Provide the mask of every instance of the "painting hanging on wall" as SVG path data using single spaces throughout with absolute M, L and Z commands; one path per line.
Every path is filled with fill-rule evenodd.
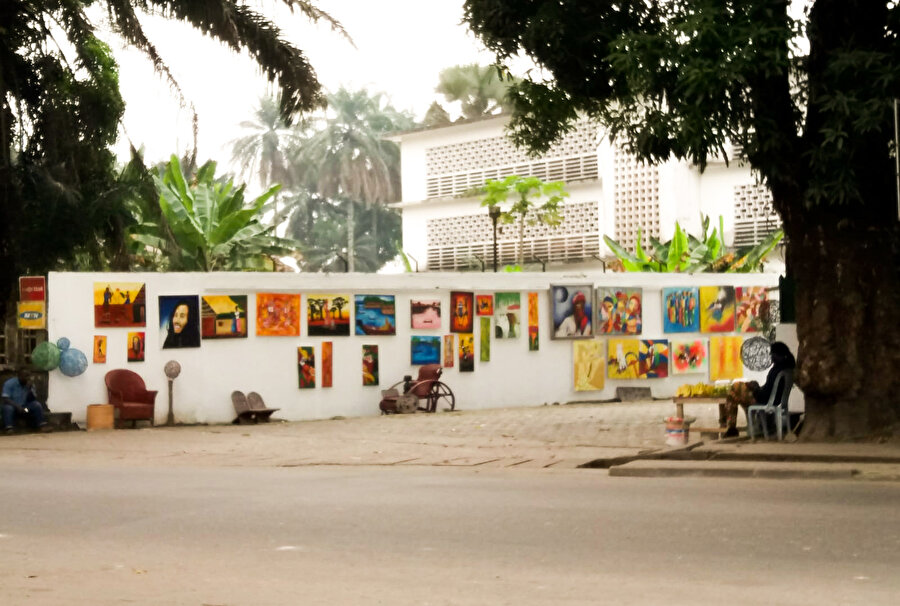
M 459 368 L 460 372 L 474 372 L 474 335 L 470 333 L 467 334 L 459 334 L 459 347 L 458 351 L 459 359 Z
M 200 323 L 199 298 L 195 295 L 188 296 L 159 296 L 159 339 L 163 349 L 191 348 L 200 346 Z
M 476 301 L 477 315 L 482 316 L 490 316 L 494 314 L 494 300 L 493 295 L 476 295 Z
M 440 300 L 432 299 L 412 299 L 410 303 L 411 319 L 411 328 L 416 329 L 441 329 L 441 305 Z
M 128 362 L 143 362 L 145 359 L 145 332 L 127 332 L 127 358 Z
M 107 351 L 107 337 L 104 335 L 94 335 L 93 356 L 93 363 L 101 364 L 106 363 Z
M 765 319 L 764 315 L 767 306 L 768 292 L 765 287 L 736 287 L 736 322 L 737 332 L 747 333 L 752 332 L 762 332 L 765 328 L 763 324 Z
M 247 326 L 247 295 L 203 295 L 201 299 L 201 335 L 203 339 L 242 338 L 246 338 L 248 333 Z
M 538 302 L 538 292 L 530 292 L 528 295 L 528 324 L 529 346 L 529 351 L 539 351 L 539 337 Z
M 321 369 L 322 379 L 322 388 L 329 388 L 333 386 L 333 343 L 330 341 L 323 341 L 321 346 L 322 348 Z
M 450 331 L 458 333 L 472 333 L 474 325 L 474 294 L 471 292 L 451 291 L 450 296 Z
M 94 316 L 94 327 L 129 327 L 146 326 L 146 292 L 144 283 L 130 282 L 95 282 L 93 286 Z
M 662 296 L 663 329 L 665 333 L 676 333 L 699 332 L 700 328 L 699 313 L 699 288 L 683 287 L 663 288 Z
M 682 374 L 707 373 L 709 369 L 709 355 L 707 342 L 703 339 L 695 339 L 677 340 L 673 339 L 671 342 L 671 371 L 673 375 Z
M 443 359 L 443 366 L 446 368 L 450 368 L 454 367 L 455 353 L 455 346 L 454 339 L 455 335 L 450 334 L 448 335 L 444 335 L 443 340 L 444 344 Z
M 634 379 L 639 378 L 639 351 L 640 347 L 639 340 L 635 339 L 611 339 L 608 340 L 607 360 L 608 378 L 613 379 Z
M 496 338 L 515 338 L 519 337 L 521 330 L 521 295 L 517 292 L 498 292 L 495 296 L 495 334 Z
M 550 285 L 551 318 L 553 324 L 552 339 L 559 339 L 590 338 L 592 334 L 592 302 L 593 286 L 589 284 L 580 285 Z
M 603 390 L 605 382 L 606 367 L 602 340 L 591 339 L 573 341 L 574 379 L 574 391 L 588 391 Z
M 639 346 L 639 351 L 638 378 L 664 378 L 669 376 L 669 344 L 667 340 L 641 340 Z
M 440 364 L 441 344 L 441 340 L 440 336 L 429 336 L 413 335 L 411 338 L 411 364 L 415 365 L 434 364 Z
M 307 335 L 312 336 L 350 336 L 350 295 L 327 295 L 317 294 L 307 296 Z
M 618 334 L 629 334 L 634 335 L 641 334 L 642 328 L 642 288 L 612 288 L 600 287 L 596 292 L 597 317 L 596 322 L 596 331 L 597 335 Z
M 300 336 L 300 295 L 294 294 L 270 293 L 256 293 L 256 336 Z
M 310 346 L 301 346 L 297 348 L 298 360 L 298 385 L 300 389 L 315 388 L 316 384 L 315 378 L 315 358 L 314 347 Z
M 721 380 L 731 380 L 743 378 L 743 363 L 741 357 L 741 347 L 744 340 L 739 336 L 721 336 L 710 338 L 710 380 L 714 381 Z
M 362 364 L 363 386 L 375 386 L 379 384 L 379 366 L 378 345 L 362 345 Z
M 491 335 L 491 319 L 488 317 L 482 317 L 480 320 L 480 361 L 485 362 L 490 361 Z
M 735 330 L 735 295 L 734 288 L 730 286 L 712 286 L 710 287 L 700 287 L 700 324 L 701 332 L 731 332 Z
M 355 334 L 376 336 L 385 335 L 396 335 L 396 330 L 395 296 L 391 295 L 355 295 Z

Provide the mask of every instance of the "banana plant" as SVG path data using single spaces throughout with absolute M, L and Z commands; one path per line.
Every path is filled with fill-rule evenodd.
M 651 236 L 649 253 L 643 249 L 642 232 L 638 230 L 634 255 L 614 240 L 604 235 L 604 239 L 610 249 L 618 258 L 626 271 L 637 272 L 681 272 L 696 273 L 701 272 L 732 273 L 761 271 L 763 262 L 767 256 L 783 238 L 783 230 L 778 230 L 771 234 L 762 242 L 752 247 L 727 251 L 724 245 L 724 230 L 723 219 L 720 215 L 718 229 L 709 230 L 709 217 L 701 216 L 702 237 L 698 238 L 681 229 L 676 221 L 675 231 L 672 239 L 664 243 Z
M 273 257 L 292 254 L 300 247 L 297 241 L 274 236 L 274 225 L 264 225 L 261 221 L 267 203 L 281 187 L 277 184 L 247 204 L 244 198 L 244 184 L 236 188 L 232 179 L 219 179 L 215 178 L 216 162 L 210 161 L 200 167 L 190 181 L 185 178 L 178 158 L 173 155 L 161 173 L 153 177 L 159 196 L 159 205 L 168 231 L 171 256 L 171 269 L 186 271 L 263 270 L 274 268 Z M 149 244 L 154 238 L 144 233 L 144 239 Z M 159 243 L 167 238 L 162 234 L 157 234 Z

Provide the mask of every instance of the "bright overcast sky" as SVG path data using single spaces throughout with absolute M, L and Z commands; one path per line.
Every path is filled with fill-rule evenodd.
M 333 90 L 343 85 L 387 94 L 396 108 L 411 110 L 420 119 L 432 101 L 439 99 L 434 92 L 439 71 L 452 65 L 479 62 L 488 65 L 492 58 L 461 23 L 462 0 L 320 0 L 314 3 L 341 22 L 355 43 L 356 48 L 326 24 L 311 25 L 304 16 L 287 12 L 280 3 L 260 2 L 267 15 L 272 15 L 286 38 L 306 53 L 325 89 Z M 187 26 L 162 20 L 144 20 L 146 32 L 172 71 L 189 101 L 193 102 L 199 115 L 199 162 L 212 158 L 227 166 L 231 156 L 231 141 L 240 134 L 239 122 L 251 119 L 259 97 L 267 93 L 266 82 L 249 58 L 235 54 Z M 127 106 L 124 123 L 129 137 L 137 146 L 145 145 L 147 162 L 168 158 L 169 153 L 183 153 L 191 143 L 190 112 L 179 108 L 175 96 L 138 51 L 115 49 L 121 68 L 120 81 Z M 128 151 L 126 142 L 117 151 Z

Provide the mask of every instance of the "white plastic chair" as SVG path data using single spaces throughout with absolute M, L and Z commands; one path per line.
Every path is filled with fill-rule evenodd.
M 790 432 L 790 416 L 788 408 L 788 402 L 793 383 L 793 370 L 782 370 L 776 377 L 768 402 L 764 404 L 750 405 L 747 410 L 748 424 L 748 436 L 753 439 L 756 422 L 754 418 L 754 414 L 761 424 L 764 437 L 769 439 L 767 419 L 769 415 L 773 415 L 777 432 L 777 437 L 779 441 Z M 780 401 L 776 403 L 775 399 L 778 393 L 779 384 L 783 384 Z

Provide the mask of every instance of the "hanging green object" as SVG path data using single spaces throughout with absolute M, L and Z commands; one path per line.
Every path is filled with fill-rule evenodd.
M 59 365 L 60 357 L 60 349 L 54 344 L 50 342 L 42 342 L 32 351 L 32 365 L 41 370 L 48 371 L 55 369 Z

